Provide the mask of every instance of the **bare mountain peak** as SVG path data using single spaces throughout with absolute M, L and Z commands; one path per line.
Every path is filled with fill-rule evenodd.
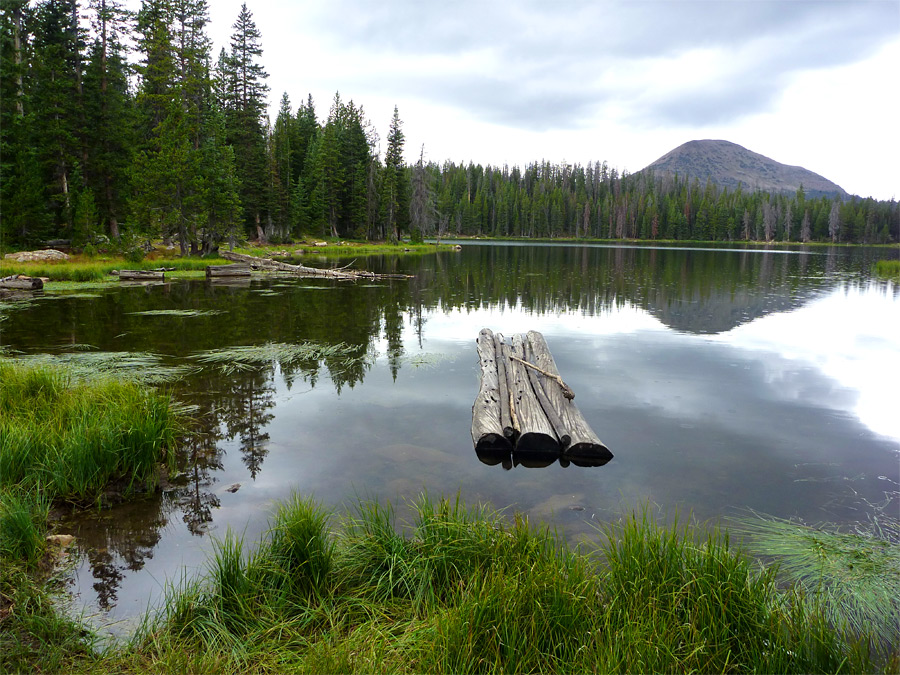
M 849 196 L 841 187 L 821 176 L 802 167 L 786 165 L 729 141 L 707 139 L 689 141 L 667 153 L 644 169 L 660 173 L 676 173 L 680 175 L 694 177 L 704 182 L 708 179 L 721 187 L 726 187 L 732 190 L 741 185 L 746 189 L 780 193 L 794 193 L 801 185 L 808 196 L 815 197 L 824 195 L 845 198 Z

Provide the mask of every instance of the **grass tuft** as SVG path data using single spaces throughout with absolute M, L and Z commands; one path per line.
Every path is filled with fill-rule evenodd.
M 797 522 L 770 517 L 749 517 L 738 520 L 734 529 L 745 537 L 748 550 L 758 555 L 776 558 L 780 578 L 804 589 L 808 595 L 821 602 L 832 625 L 849 629 L 855 636 L 871 633 L 881 645 L 895 644 L 900 623 L 900 522 L 881 513 L 870 527 L 854 532 L 843 532 L 825 527 L 813 527 Z

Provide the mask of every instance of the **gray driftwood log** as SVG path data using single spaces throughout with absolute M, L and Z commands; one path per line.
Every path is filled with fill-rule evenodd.
M 164 280 L 165 271 L 149 270 L 118 270 L 118 276 L 120 281 L 160 281 Z
M 472 437 L 477 451 L 510 451 L 512 447 L 510 440 L 504 435 L 500 420 L 500 392 L 492 331 L 483 328 L 477 339 L 477 349 L 481 371 L 481 382 L 479 391 L 473 406 L 472 425 Z
M 507 469 L 514 465 L 545 466 L 557 460 L 563 465 L 602 466 L 614 456 L 592 430 L 573 401 L 574 393 L 562 379 L 543 336 L 534 330 L 525 335 L 516 335 L 507 343 L 501 334 L 485 328 L 478 334 L 477 347 L 481 376 L 480 389 L 473 408 L 472 435 L 479 458 L 487 464 L 502 463 Z
M 0 288 L 22 290 L 41 290 L 43 287 L 43 280 L 38 277 L 33 277 L 22 275 L 12 275 L 0 279 Z
M 248 265 L 253 269 L 288 272 L 298 276 L 330 278 L 344 280 L 371 279 L 404 279 L 413 278 L 409 275 L 399 274 L 379 274 L 361 270 L 354 270 L 346 268 L 332 269 L 313 268 L 302 265 L 296 265 L 259 257 L 227 251 L 220 251 L 220 256 L 225 259 Z
M 229 265 L 211 265 L 206 267 L 206 278 L 212 278 L 251 277 L 251 269 L 249 265 L 245 264 L 231 264 Z
M 517 452 L 558 452 L 560 448 L 558 439 L 552 426 L 543 410 L 532 386 L 525 366 L 511 359 L 506 365 L 507 369 L 512 372 L 512 399 L 514 403 L 517 418 L 518 438 L 515 448 Z M 523 335 L 516 334 L 511 339 L 510 354 L 521 359 L 525 358 Z
M 609 449 L 599 438 L 585 420 L 581 412 L 571 399 L 567 398 L 563 390 L 555 379 L 538 374 L 538 378 L 543 380 L 541 384 L 552 406 L 559 416 L 570 437 L 570 441 L 565 450 L 565 455 L 571 459 L 586 458 L 609 461 L 613 456 Z M 533 354 L 533 362 L 542 369 L 558 378 L 559 374 L 556 365 L 542 334 L 536 331 L 528 331 L 527 340 Z

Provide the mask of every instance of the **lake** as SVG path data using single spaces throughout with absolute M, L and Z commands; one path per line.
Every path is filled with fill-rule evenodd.
M 177 399 L 193 407 L 196 432 L 180 450 L 179 470 L 161 492 L 117 507 L 64 517 L 59 529 L 78 536 L 79 557 L 70 582 L 76 605 L 116 633 L 127 632 L 142 612 L 160 599 L 165 586 L 202 571 L 213 540 L 231 529 L 251 544 L 262 536 L 274 504 L 295 490 L 343 513 L 359 498 L 390 500 L 403 520 L 405 503 L 423 491 L 527 513 L 533 522 L 547 522 L 573 543 L 595 536 L 596 526 L 635 506 L 652 502 L 664 512 L 717 522 L 753 511 L 788 518 L 847 525 L 884 510 L 896 515 L 900 485 L 900 419 L 896 387 L 900 379 L 900 286 L 870 276 L 875 260 L 898 257 L 898 249 L 820 248 L 784 250 L 463 242 L 461 252 L 358 259 L 354 265 L 378 272 L 407 272 L 416 278 L 356 284 L 272 276 L 241 283 L 211 284 L 201 280 L 53 293 L 0 309 L 2 346 L 24 352 L 148 352 L 159 356 L 161 364 L 192 367 L 192 373 L 170 387 Z M 480 380 L 474 340 L 483 326 L 509 335 L 534 329 L 543 333 L 582 414 L 616 457 L 603 467 L 491 465 L 478 461 L 470 434 L 471 410 Z M 344 354 L 231 371 L 190 358 L 210 350 L 271 342 L 340 346 Z M 197 317 L 145 314 L 161 310 L 203 310 Z

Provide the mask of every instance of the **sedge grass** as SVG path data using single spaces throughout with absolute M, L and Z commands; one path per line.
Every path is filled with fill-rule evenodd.
M 19 355 L 14 359 L 0 355 L 0 363 L 18 364 L 34 368 L 55 369 L 62 369 L 71 381 L 89 382 L 101 379 L 115 378 L 148 385 L 159 385 L 177 380 L 197 370 L 190 366 L 166 365 L 161 356 L 147 352 L 110 352 L 86 350 L 83 345 L 66 345 L 71 351 L 53 354 L 44 353 L 24 355 Z
M 570 550 L 551 530 L 531 527 L 522 516 L 509 521 L 490 509 L 422 496 L 413 506 L 414 518 L 406 531 L 398 531 L 390 504 L 361 502 L 338 530 L 331 530 L 332 515 L 296 495 L 278 510 L 270 532 L 254 551 L 232 533 L 217 545 L 206 577 L 170 590 L 164 609 L 118 657 L 118 664 L 187 664 L 198 672 L 587 672 L 873 672 L 879 668 L 862 645 L 845 641 L 797 591 L 780 591 L 771 573 L 731 549 L 727 533 L 659 524 L 644 510 L 608 527 L 596 551 Z M 880 665 L 888 671 L 897 659 Z
M 65 369 L 21 364 L 3 358 L 0 362 L 0 487 L 37 491 L 47 499 L 90 500 L 98 498 L 112 480 L 123 480 L 127 489 L 156 481 L 159 462 L 172 461 L 175 437 L 181 423 L 179 414 L 166 395 L 147 390 L 133 382 L 111 379 L 96 379 L 87 383 L 72 377 Z
M 878 260 L 875 265 L 875 274 L 880 277 L 891 278 L 900 280 L 900 260 Z
M 776 559 L 781 579 L 799 586 L 822 604 L 831 623 L 838 627 L 845 627 L 857 635 L 871 634 L 882 645 L 896 644 L 900 622 L 900 522 L 880 513 L 872 524 L 855 532 L 844 532 L 826 526 L 814 527 L 793 521 L 769 517 L 749 517 L 738 519 L 734 529 L 746 538 L 745 546 L 753 553 Z
M 167 258 L 147 259 L 137 262 L 128 261 L 120 257 L 78 259 L 62 262 L 30 262 L 16 263 L 4 260 L 0 266 L 0 277 L 15 274 L 47 278 L 52 282 L 64 281 L 77 282 L 98 282 L 108 278 L 113 270 L 129 269 L 148 270 L 164 267 L 174 267 L 176 272 L 205 270 L 207 265 L 219 265 L 228 264 L 227 260 L 216 258 Z
M 204 365 L 218 366 L 222 372 L 228 374 L 238 371 L 256 368 L 277 362 L 283 366 L 298 363 L 334 359 L 348 364 L 353 361 L 359 361 L 365 359 L 355 355 L 356 348 L 344 343 L 326 345 L 310 342 L 290 344 L 269 342 L 262 345 L 251 345 L 217 349 L 194 355 L 191 358 Z

